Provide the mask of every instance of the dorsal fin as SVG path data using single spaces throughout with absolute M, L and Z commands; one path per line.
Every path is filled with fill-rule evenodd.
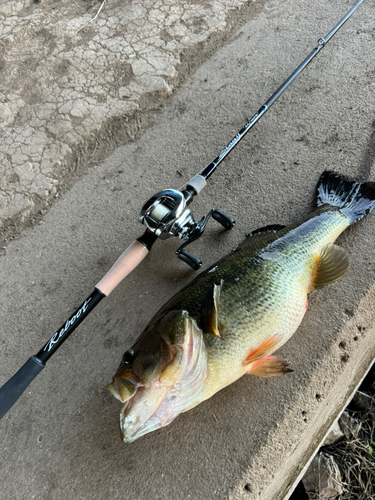
M 268 225 L 264 227 L 256 229 L 247 235 L 247 237 L 253 236 L 257 234 L 274 233 L 281 230 L 285 228 L 287 226 L 283 225 L 274 224 L 272 225 Z
M 342 277 L 346 272 L 349 266 L 349 259 L 347 251 L 335 244 L 331 243 L 325 245 L 317 259 L 316 266 L 308 290 L 308 292 L 314 289 L 320 288 L 336 281 Z
M 212 333 L 217 336 L 221 337 L 218 325 L 218 307 L 220 299 L 220 293 L 222 289 L 224 281 L 225 280 L 221 279 L 219 284 L 213 284 L 210 288 L 202 304 L 201 317 L 201 327 L 204 332 L 208 333 Z
M 262 228 L 257 229 L 253 231 L 247 235 L 245 240 L 238 245 L 235 249 L 236 250 L 254 242 L 261 239 L 263 240 L 266 239 L 271 242 L 279 238 L 278 232 L 286 227 L 282 225 L 278 225 L 269 225 Z

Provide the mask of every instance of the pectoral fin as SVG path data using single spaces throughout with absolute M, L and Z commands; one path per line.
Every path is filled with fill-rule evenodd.
M 313 276 L 308 289 L 308 292 L 314 289 L 320 288 L 336 281 L 342 277 L 346 272 L 349 266 L 349 262 L 348 253 L 342 248 L 334 244 L 330 243 L 324 246 L 317 260 L 316 267 L 314 271 Z
M 290 368 L 288 363 L 284 360 L 278 356 L 268 355 L 254 362 L 249 369 L 248 374 L 264 377 L 280 376 L 289 373 L 293 372 L 294 370 Z
M 218 337 L 221 337 L 218 324 L 218 307 L 220 299 L 220 293 L 223 286 L 224 280 L 220 280 L 220 284 L 213 284 L 206 296 L 204 300 L 202 305 L 201 322 L 201 327 L 203 331 L 208 333 L 212 333 Z
M 261 345 L 254 349 L 251 349 L 246 358 L 242 364 L 245 365 L 256 362 L 270 353 L 276 350 L 277 346 L 280 342 L 280 337 L 277 335 L 273 335 L 264 341 Z

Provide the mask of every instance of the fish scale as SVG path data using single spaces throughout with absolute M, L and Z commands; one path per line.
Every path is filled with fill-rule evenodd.
M 331 172 L 323 172 L 318 185 L 318 209 L 288 227 L 271 226 L 255 231 L 236 249 L 200 275 L 171 299 L 153 318 L 131 350 L 127 352 L 108 390 L 124 403 L 121 412 L 121 429 L 124 442 L 131 442 L 146 433 L 168 424 L 180 413 L 189 410 L 247 373 L 262 376 L 282 375 L 292 371 L 284 360 L 274 354 L 296 331 L 307 309 L 307 296 L 310 291 L 333 282 L 343 276 L 348 266 L 347 252 L 333 243 L 342 231 L 368 213 L 375 205 L 375 190 L 372 184 L 362 184 Z M 134 373 L 141 381 L 134 384 Z M 129 382 L 135 385 L 129 391 Z

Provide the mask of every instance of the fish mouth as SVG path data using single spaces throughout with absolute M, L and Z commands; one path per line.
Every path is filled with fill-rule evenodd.
M 181 412 L 176 412 L 173 406 L 173 401 L 175 397 L 172 393 L 168 394 L 168 390 L 158 384 L 153 384 L 152 388 L 138 387 L 133 397 L 121 407 L 120 414 L 120 424 L 121 436 L 124 443 L 132 443 L 140 437 L 146 434 L 169 424 Z
M 122 395 L 127 398 L 120 410 L 120 426 L 123 443 L 131 443 L 142 436 L 169 424 L 181 413 L 195 406 L 201 402 L 205 391 L 205 383 L 207 376 L 207 350 L 203 337 L 203 333 L 194 320 L 186 314 L 185 335 L 182 343 L 170 345 L 171 360 L 161 373 L 141 381 L 131 381 L 133 386 L 129 386 L 127 379 L 125 383 L 114 380 L 110 385 L 113 389 L 108 388 L 119 400 Z

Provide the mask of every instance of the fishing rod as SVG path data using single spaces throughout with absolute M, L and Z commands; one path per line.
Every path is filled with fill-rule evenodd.
M 235 223 L 232 218 L 217 209 L 213 209 L 196 223 L 192 213 L 188 207 L 192 201 L 204 188 L 208 179 L 224 159 L 268 110 L 271 106 L 298 76 L 351 16 L 364 0 L 358 0 L 357 2 L 325 38 L 320 38 L 316 47 L 265 103 L 261 107 L 213 161 L 208 164 L 204 169 L 179 190 L 169 189 L 158 192 L 145 203 L 140 214 L 140 222 L 146 226 L 145 232 L 127 248 L 108 272 L 96 285 L 93 292 L 57 331 L 52 336 L 37 354 L 30 357 L 14 376 L 0 388 L 0 419 L 5 415 L 22 394 L 35 377 L 42 371 L 49 359 L 104 297 L 108 296 L 125 277 L 138 266 L 147 255 L 158 238 L 167 238 L 171 236 L 176 236 L 185 241 L 176 252 L 177 256 L 195 270 L 201 268 L 202 262 L 184 249 L 202 235 L 211 216 L 227 230 L 232 229 Z

